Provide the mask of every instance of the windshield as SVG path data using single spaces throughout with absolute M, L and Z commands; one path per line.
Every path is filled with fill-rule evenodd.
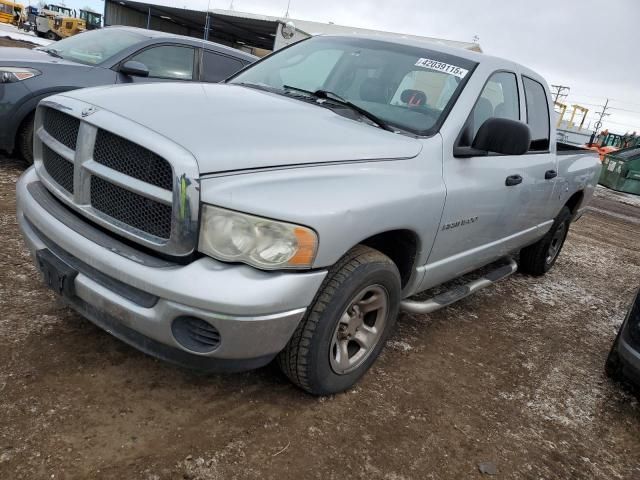
M 320 90 L 328 91 L 369 112 L 390 125 L 422 135 L 435 134 L 460 92 L 476 63 L 460 57 L 426 49 L 377 40 L 341 37 L 313 37 L 274 54 L 243 71 L 228 81 L 233 84 L 251 84 L 271 89 L 282 94 L 296 93 L 284 87 L 293 87 L 313 92 Z
M 95 65 L 99 64 L 129 47 L 146 39 L 143 35 L 127 31 L 111 29 L 104 29 L 87 32 L 61 40 L 49 46 L 38 48 L 44 50 L 53 50 L 56 54 L 65 59 L 89 65 Z

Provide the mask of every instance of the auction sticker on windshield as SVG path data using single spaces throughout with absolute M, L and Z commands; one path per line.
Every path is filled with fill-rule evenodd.
M 468 74 L 468 70 L 454 65 L 449 64 L 426 58 L 419 58 L 415 65 L 421 67 L 453 75 L 459 78 L 464 78 Z

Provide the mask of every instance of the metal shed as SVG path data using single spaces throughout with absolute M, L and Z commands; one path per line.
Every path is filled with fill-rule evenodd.
M 372 30 L 339 25 L 278 17 L 222 9 L 198 10 L 177 7 L 160 3 L 152 3 L 124 0 L 105 0 L 104 25 L 122 25 L 146 28 L 205 39 L 244 50 L 260 56 L 313 35 L 327 33 L 361 33 L 370 35 L 380 34 L 416 38 L 455 47 L 481 51 L 480 46 L 476 43 L 456 41 Z M 290 39 L 282 35 L 282 28 L 288 20 L 295 24 L 295 34 Z

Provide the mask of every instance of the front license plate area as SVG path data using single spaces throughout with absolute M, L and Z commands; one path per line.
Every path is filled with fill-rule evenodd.
M 69 298 L 75 296 L 75 289 L 74 282 L 78 272 L 72 267 L 63 261 L 47 249 L 43 249 L 36 252 L 36 257 L 39 268 L 43 276 L 44 283 L 58 294 Z

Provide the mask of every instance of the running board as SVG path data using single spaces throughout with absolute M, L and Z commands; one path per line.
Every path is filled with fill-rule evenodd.
M 481 289 L 493 284 L 512 275 L 517 270 L 518 266 L 516 262 L 513 258 L 508 258 L 508 264 L 498 268 L 488 273 L 481 278 L 464 285 L 457 286 L 428 300 L 422 301 L 403 300 L 400 305 L 401 310 L 411 313 L 422 314 L 431 313 L 454 303 L 467 297 Z

